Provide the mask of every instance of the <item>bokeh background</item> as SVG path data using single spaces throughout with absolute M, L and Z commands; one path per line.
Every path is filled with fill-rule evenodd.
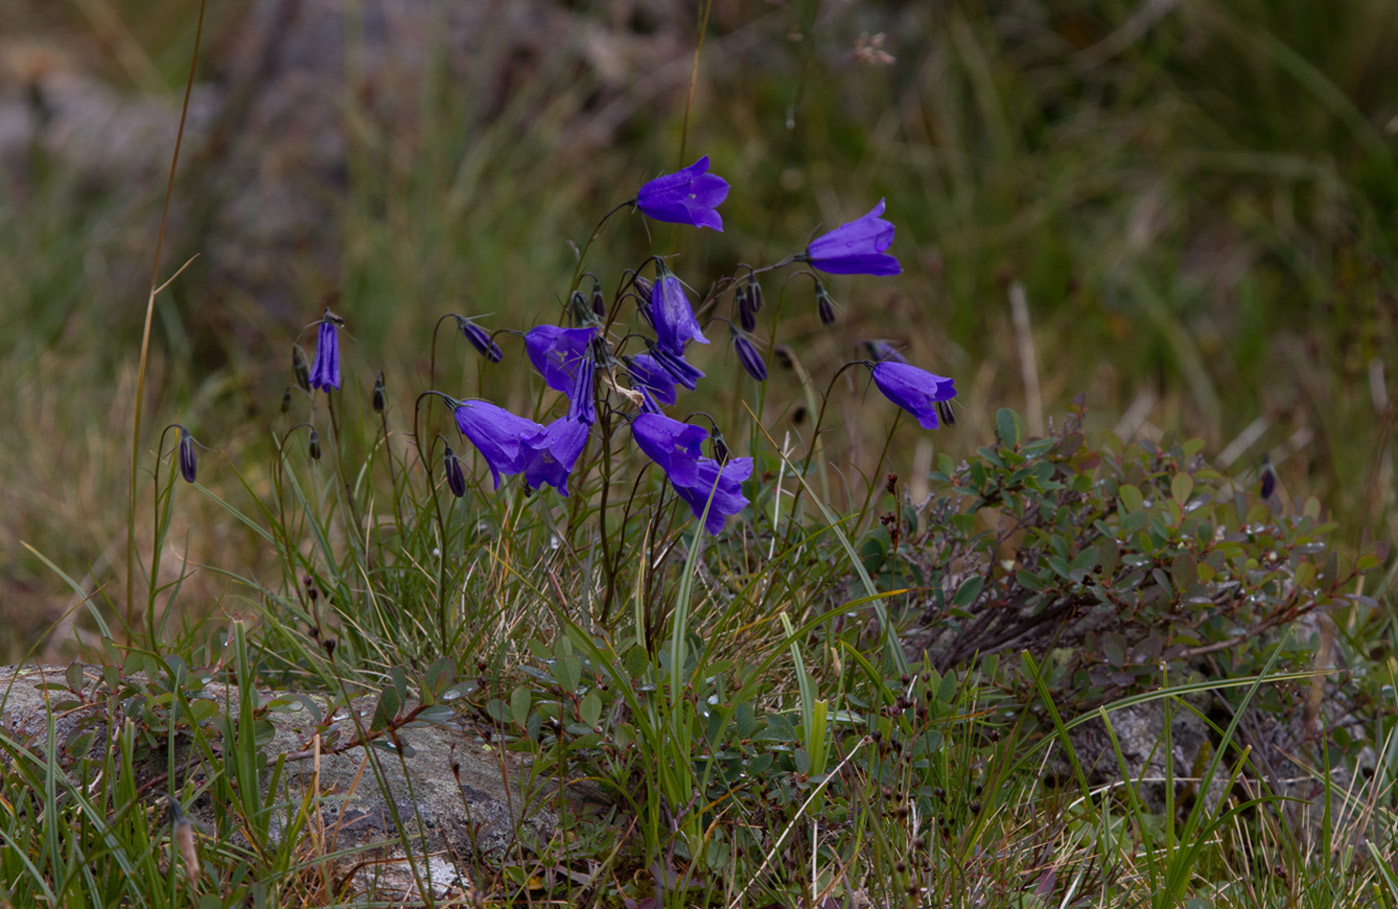
M 1203 438 L 1213 463 L 1251 483 L 1266 452 L 1281 474 L 1284 504 L 1317 495 L 1339 523 L 1341 543 L 1398 532 L 1392 450 L 1398 317 L 1398 5 L 1387 0 L 1016 0 L 992 3 L 615 0 L 253 0 L 215 3 L 206 11 L 159 275 L 198 256 L 156 301 L 136 542 L 150 551 L 150 476 L 160 427 L 178 420 L 202 442 L 201 482 L 247 508 L 265 478 L 294 342 L 328 305 L 348 321 L 346 398 L 365 396 L 381 368 L 402 421 L 425 380 L 432 322 L 448 311 L 485 315 L 491 329 L 557 319 L 580 246 L 601 216 L 649 178 L 706 154 L 732 186 L 722 235 L 643 225 L 636 216 L 611 224 L 587 260 L 609 289 L 656 244 L 700 294 L 739 264 L 773 262 L 886 197 L 904 275 L 830 281 L 843 313 L 834 331 L 818 324 L 808 281 L 768 279 L 766 339 L 790 346 L 813 375 L 828 375 L 867 338 L 893 339 L 914 363 L 958 379 L 958 426 L 895 451 L 890 467 L 905 473 L 933 450 L 958 455 L 990 440 L 997 407 L 1014 407 L 1037 432 L 1083 393 L 1095 434 L 1152 438 L 1174 431 Z M 121 605 L 130 438 L 143 314 L 200 9 L 187 0 L 0 1 L 0 621 L 0 659 L 56 655 L 92 633 L 82 601 Z M 182 498 L 166 565 L 197 564 L 252 576 L 265 558 L 258 538 L 211 502 Z M 532 399 L 516 343 L 505 366 L 487 370 L 455 339 L 438 341 L 438 387 L 527 409 Z M 839 438 L 855 468 L 873 469 L 893 412 L 852 383 L 840 389 Z M 810 427 L 789 376 L 775 375 L 760 417 L 776 436 Z M 203 569 L 182 585 L 183 608 L 240 609 L 233 581 Z M 716 344 L 707 362 L 725 415 L 741 419 L 736 361 Z

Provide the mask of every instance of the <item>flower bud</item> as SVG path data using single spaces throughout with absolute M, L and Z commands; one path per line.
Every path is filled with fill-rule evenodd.
M 281 404 L 281 413 L 284 415 L 288 413 L 292 403 L 292 395 L 291 388 L 287 387 L 284 391 L 284 393 Z
M 461 331 L 470 344 L 484 357 L 490 362 L 497 363 L 504 357 L 501 349 L 491 338 L 485 330 L 470 320 L 458 315 L 454 316 Z
M 936 402 L 938 414 L 941 423 L 949 428 L 954 425 L 956 421 L 954 411 L 949 400 Z
M 605 319 L 607 314 L 605 299 L 600 286 L 600 282 L 594 278 L 594 283 L 592 288 L 590 301 L 592 310 L 598 319 Z
M 736 288 L 734 296 L 739 322 L 743 330 L 749 332 L 754 331 L 756 327 L 756 311 L 753 305 L 749 286 L 745 284 Z
M 744 369 L 756 380 L 760 382 L 767 379 L 768 373 L 766 365 L 755 346 L 747 336 L 735 331 L 733 335 L 733 346 Z
M 823 284 L 818 279 L 815 283 L 815 292 L 818 316 L 823 325 L 833 325 L 836 321 L 835 303 Z
M 865 344 L 872 358 L 876 361 L 889 361 L 897 363 L 908 364 L 906 358 L 890 344 L 882 340 L 865 340 Z
M 444 458 L 444 465 L 448 487 L 455 497 L 460 498 L 464 496 L 466 491 L 466 482 L 463 470 L 458 458 L 450 447 L 446 446 Z
M 184 480 L 191 484 L 195 482 L 197 473 L 197 465 L 194 441 L 191 435 L 184 427 L 179 426 L 178 459 L 180 472 Z
M 746 284 L 749 305 L 754 313 L 761 311 L 763 307 L 764 303 L 762 287 L 754 275 L 750 275 Z
M 309 453 L 312 460 L 319 461 L 321 456 L 318 432 L 312 427 L 309 434 Z
M 310 392 L 310 368 L 303 349 L 298 345 L 294 343 L 292 361 L 293 371 L 297 384 L 305 391 Z
M 377 376 L 373 390 L 371 400 L 373 410 L 377 413 L 383 413 L 385 406 L 385 399 L 384 376 L 381 370 Z
M 1264 455 L 1261 470 L 1261 482 L 1260 495 L 1263 500 L 1270 499 L 1275 492 L 1277 477 L 1275 470 L 1271 464 L 1269 455 Z
M 729 461 L 731 453 L 722 434 L 715 428 L 710 436 L 713 458 L 721 467 Z

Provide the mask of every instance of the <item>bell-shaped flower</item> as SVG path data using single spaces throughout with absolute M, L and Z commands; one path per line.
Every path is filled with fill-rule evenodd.
M 529 444 L 545 430 L 539 423 L 516 415 L 487 401 L 473 400 L 459 403 L 455 410 L 455 417 L 459 430 L 480 451 L 491 471 L 494 482 L 494 488 L 498 490 L 501 474 L 510 475 L 522 472 L 526 461 L 532 455 Z
M 311 388 L 327 391 L 340 388 L 341 382 L 340 359 L 338 346 L 337 323 L 327 314 L 319 325 L 317 345 L 309 376 L 309 384 Z
M 916 417 L 923 429 L 936 429 L 939 425 L 939 402 L 949 401 L 957 395 L 953 379 L 939 376 L 910 365 L 889 360 L 883 360 L 872 365 L 872 375 L 875 383 L 888 399 Z
M 589 355 L 589 344 L 596 332 L 596 327 L 567 328 L 551 325 L 540 325 L 530 330 L 525 337 L 526 351 L 531 363 L 543 377 L 548 387 L 570 395 L 576 383 L 579 365 L 583 359 Z
M 567 417 L 588 426 L 596 423 L 596 405 L 594 397 L 594 382 L 595 368 L 592 355 L 589 353 L 583 357 L 578 366 L 574 384 L 569 393 L 570 404 Z
M 826 273 L 843 274 L 893 275 L 901 272 L 901 266 L 896 258 L 883 252 L 891 245 L 894 234 L 894 225 L 880 217 L 885 209 L 885 200 L 881 200 L 870 212 L 855 221 L 847 223 L 813 240 L 808 246 L 803 258 L 815 268 Z
M 754 462 L 751 457 L 729 459 L 721 466 L 713 459 L 705 457 L 699 460 L 696 466 L 696 478 L 691 484 L 682 485 L 671 480 L 678 495 L 688 504 L 696 517 L 702 516 L 707 504 L 709 513 L 705 519 L 705 530 L 714 536 L 723 530 L 727 517 L 743 510 L 750 502 L 741 492 L 741 483 L 752 475 Z
M 697 481 L 697 466 L 702 457 L 701 443 L 708 438 L 708 432 L 700 426 L 676 420 L 662 414 L 642 413 L 632 421 L 633 438 L 644 453 L 660 466 L 674 484 L 689 484 Z
M 705 344 L 710 343 L 703 333 L 680 280 L 660 261 L 657 279 L 652 287 L 650 295 L 649 318 L 656 332 L 659 344 L 664 350 L 682 357 L 686 345 L 690 340 Z
M 571 416 L 567 416 L 552 422 L 527 441 L 522 470 L 529 485 L 536 488 L 546 485 L 553 486 L 565 497 L 569 495 L 567 481 L 586 443 L 589 431 L 589 425 Z
M 715 208 L 724 201 L 729 191 L 729 184 L 717 175 L 709 174 L 709 158 L 706 154 L 692 165 L 673 174 L 663 175 L 645 184 L 639 192 L 635 204 L 645 215 L 660 221 L 689 225 L 698 228 L 708 227 L 722 232 L 722 220 Z
M 624 358 L 631 376 L 633 386 L 647 392 L 657 402 L 664 405 L 673 405 L 677 399 L 675 388 L 676 382 L 672 375 L 650 354 L 640 354 L 633 357 Z
M 694 390 L 697 386 L 697 380 L 706 376 L 704 373 L 684 360 L 683 355 L 671 353 L 660 345 L 656 344 L 649 346 L 650 357 L 656 362 L 679 384 L 690 390 Z

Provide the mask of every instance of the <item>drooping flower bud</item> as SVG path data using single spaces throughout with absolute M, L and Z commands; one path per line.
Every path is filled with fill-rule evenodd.
M 740 362 L 749 375 L 759 382 L 766 380 L 768 375 L 767 367 L 756 347 L 746 335 L 734 329 L 733 336 L 733 346 Z
M 470 320 L 458 315 L 454 315 L 458 326 L 469 343 L 484 357 L 490 362 L 499 363 L 503 357 L 503 353 L 500 347 L 491 339 L 490 334 Z
M 750 274 L 746 285 L 748 292 L 748 298 L 751 308 L 754 313 L 762 311 L 764 301 L 762 288 L 755 276 Z
M 818 316 L 823 325 L 833 325 L 836 321 L 836 311 L 833 299 L 821 281 L 815 280 L 815 293 Z
M 607 313 L 605 299 L 601 289 L 600 282 L 594 278 L 594 282 L 590 297 L 591 307 L 594 314 L 599 319 L 606 319 Z
M 745 284 L 735 288 L 734 297 L 739 323 L 744 331 L 750 332 L 756 329 L 756 310 L 752 307 L 750 287 Z
M 937 409 L 940 421 L 944 425 L 948 427 L 954 426 L 956 421 L 954 410 L 949 400 L 937 402 Z
M 287 387 L 284 392 L 281 404 L 281 413 L 284 415 L 289 412 L 292 402 L 292 397 L 291 388 Z
M 714 459 L 720 467 L 727 463 L 731 457 L 731 453 L 722 434 L 721 434 L 716 427 L 710 436 L 711 447 Z
M 1275 470 L 1270 461 L 1270 455 L 1264 455 L 1261 470 L 1261 480 L 1260 495 L 1263 500 L 1270 499 L 1275 492 L 1277 477 Z
M 385 406 L 385 399 L 384 376 L 381 370 L 377 376 L 373 390 L 371 400 L 373 410 L 377 413 L 383 413 Z
M 310 368 L 303 349 L 298 344 L 294 344 L 292 356 L 293 373 L 297 383 L 304 391 L 310 392 Z
M 181 475 L 185 481 L 191 484 L 195 482 L 197 473 L 197 465 L 194 441 L 190 433 L 181 425 L 179 429 L 178 456 L 179 467 Z
M 464 496 L 466 491 L 466 482 L 463 470 L 458 458 L 450 446 L 445 446 L 444 465 L 448 487 L 455 497 L 460 498 Z
M 319 461 L 321 456 L 321 452 L 318 433 L 314 428 L 311 428 L 309 434 L 309 453 L 312 460 Z

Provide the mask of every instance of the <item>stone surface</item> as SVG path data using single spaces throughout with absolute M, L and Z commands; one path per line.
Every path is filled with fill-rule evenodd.
M 343 743 L 359 736 L 347 708 L 330 709 L 326 696 L 257 690 L 257 700 L 274 733 L 261 749 L 269 771 L 282 757 L 272 831 L 284 830 L 309 797 L 310 820 L 297 831 L 309 848 L 330 852 L 354 848 L 354 855 L 334 862 L 334 874 L 355 877 L 351 889 L 385 898 L 416 898 L 420 881 L 439 898 L 462 891 L 469 880 L 469 860 L 548 840 L 558 820 L 545 800 L 558 786 L 530 786 L 530 770 L 513 756 L 492 745 L 456 711 L 441 722 L 406 726 L 397 735 L 410 749 L 357 745 L 332 754 L 335 729 Z M 100 668 L 84 667 L 80 695 L 67 688 L 65 666 L 0 667 L 0 717 L 9 740 L 44 754 L 51 714 L 58 759 L 69 771 L 79 765 L 73 737 L 87 730 L 95 736 L 83 753 L 92 757 L 113 746 L 109 733 L 128 718 L 140 723 L 142 709 L 168 685 L 168 679 L 152 684 L 140 674 L 125 679 L 115 697 Z M 169 762 L 163 749 L 152 749 L 134 768 L 152 811 L 162 811 L 166 790 L 193 792 L 221 769 L 218 757 L 211 763 L 181 735 L 176 750 L 177 778 L 173 787 L 162 777 Z M 236 685 L 192 681 L 183 687 L 192 702 L 208 699 L 218 710 L 201 725 L 221 747 L 219 714 L 238 717 L 240 692 Z M 214 830 L 214 806 L 208 793 L 187 808 L 207 835 Z M 370 724 L 377 698 L 355 699 L 364 727 Z M 317 749 L 316 730 L 325 714 L 333 718 Z M 265 798 L 270 773 L 263 773 L 261 797 Z

